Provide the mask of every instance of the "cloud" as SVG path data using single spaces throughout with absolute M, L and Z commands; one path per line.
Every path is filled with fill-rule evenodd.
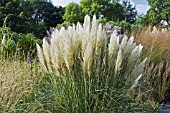
M 138 3 L 140 2 L 136 0 L 131 1 L 133 0 L 130 0 L 130 4 L 131 2 L 132 6 L 136 6 L 136 8 L 139 14 L 146 14 L 147 12 L 150 8 L 147 4 L 146 0 L 145 2 L 143 1 L 142 3 Z M 124 0 L 120 0 L 120 3 L 124 2 L 122 1 Z
M 137 4 L 136 7 L 137 11 L 141 14 L 146 14 L 147 12 L 150 8 L 148 5 L 141 4 Z
M 140 15 L 141 14 L 146 14 L 147 12 L 150 8 L 148 5 L 140 4 L 136 4 L 132 1 L 130 0 L 130 4 L 131 2 L 132 6 L 136 6 L 136 8 Z M 147 3 L 147 2 L 146 1 L 146 3 Z
M 64 7 L 70 3 L 73 2 L 79 3 L 81 1 L 79 0 L 52 0 L 53 4 L 56 6 L 60 6 Z

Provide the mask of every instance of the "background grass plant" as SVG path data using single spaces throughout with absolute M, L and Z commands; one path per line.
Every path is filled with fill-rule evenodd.
M 147 56 L 148 58 L 148 62 L 150 62 L 158 64 L 162 62 L 162 61 L 167 62 L 169 62 L 170 60 L 169 58 L 170 54 L 170 43 L 169 45 L 170 39 L 170 31 L 164 32 L 158 32 L 158 31 L 154 33 L 152 31 L 151 33 L 151 28 L 149 27 L 145 29 L 144 29 L 136 34 L 135 37 L 136 42 L 142 44 L 144 47 L 142 56 L 145 57 Z
M 31 64 L 28 63 L 28 61 L 19 60 L 19 57 L 11 57 L 5 58 L 4 59 L 3 54 L 1 54 L 0 67 L 0 112 L 5 113 L 3 112 L 8 112 L 8 113 L 17 111 L 16 110 L 16 107 L 19 102 L 23 100 L 20 99 L 25 95 L 30 95 L 31 91 L 33 87 L 32 87 L 34 83 L 37 76 L 41 76 L 44 73 L 40 70 L 37 69 L 39 69 L 39 65 L 35 62 L 34 62 Z

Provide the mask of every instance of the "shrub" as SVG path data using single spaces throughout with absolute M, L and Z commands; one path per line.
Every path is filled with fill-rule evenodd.
M 20 55 L 23 55 L 23 52 L 25 56 L 29 53 L 33 54 L 34 57 L 36 54 L 35 55 L 36 51 L 35 53 L 36 43 L 37 43 L 41 44 L 41 40 L 36 39 L 31 33 L 25 34 L 19 34 L 15 32 L 13 32 L 9 29 L 11 28 L 1 28 L 0 31 L 0 35 L 2 38 L 1 43 L 2 41 L 1 45 L 1 49 L 2 48 L 4 53 L 7 54 L 5 53 L 10 54 L 12 54 L 16 52 L 20 52 Z
M 54 95 L 51 103 L 54 104 L 54 100 L 57 100 L 56 105 L 54 109 L 63 112 L 123 112 L 136 112 L 145 110 L 141 106 L 141 104 L 135 101 L 134 97 L 131 97 L 130 92 L 133 91 L 142 75 L 144 70 L 146 59 L 141 62 L 140 63 L 139 59 L 143 46 L 141 45 L 137 45 L 133 41 L 134 37 L 129 38 L 129 41 L 127 37 L 124 37 L 121 42 L 119 38 L 114 32 L 111 36 L 110 40 L 107 39 L 105 31 L 102 28 L 102 24 L 98 25 L 98 21 L 94 15 L 92 23 L 90 23 L 90 17 L 86 15 L 83 26 L 78 23 L 72 27 L 71 26 L 66 29 L 62 27 L 60 30 L 55 29 L 51 37 L 50 43 L 45 39 L 43 39 L 42 49 L 37 43 L 37 47 L 39 59 L 43 66 L 45 71 L 49 74 L 45 80 L 45 81 L 50 92 L 47 92 L 43 95 L 47 95 L 51 92 Z M 48 104 L 45 104 L 46 108 L 50 110 Z M 40 102 L 46 103 L 44 99 Z M 59 103 L 58 99 L 62 99 Z M 42 86 L 46 87 L 46 85 Z

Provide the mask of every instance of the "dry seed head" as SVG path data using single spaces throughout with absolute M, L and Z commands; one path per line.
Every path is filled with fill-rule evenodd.
M 91 68 L 93 60 L 93 51 L 92 44 L 90 41 L 87 45 L 86 49 L 85 50 L 83 61 L 83 69 L 84 73 L 87 73 L 90 77 L 91 72 Z
M 158 29 L 154 26 L 152 32 L 152 33 L 157 34 L 155 33 L 159 33 Z
M 133 50 L 129 58 L 128 57 L 128 62 L 127 66 L 128 66 L 126 71 L 132 72 L 130 71 L 134 69 L 133 68 L 136 66 L 138 59 L 139 59 L 142 48 L 142 46 L 140 45 L 138 46 L 136 46 L 134 50 L 133 48 Z
M 43 51 L 40 46 L 36 43 L 36 44 L 38 55 L 39 60 L 45 69 L 46 72 L 48 72 L 48 71 L 46 63 L 44 56 Z
M 97 32 L 98 26 L 98 22 L 96 18 L 96 15 L 93 16 L 92 26 L 90 32 L 90 38 L 89 36 L 91 43 L 92 41 L 92 44 L 93 48 L 94 48 L 96 44 Z
M 135 37 L 131 36 L 127 43 L 127 45 L 132 45 L 134 40 L 134 38 Z
M 100 24 L 97 31 L 97 35 L 96 46 L 95 51 L 96 55 L 98 55 L 100 50 L 103 46 L 104 41 L 103 43 L 104 40 L 102 34 L 102 25 Z
M 49 72 L 52 72 L 51 57 L 50 56 L 50 48 L 49 44 L 44 37 L 43 42 L 43 46 L 42 44 L 44 57 L 47 65 L 47 67 Z
M 83 27 L 86 29 L 87 27 L 90 28 L 90 16 L 86 15 L 84 19 Z
M 117 45 L 117 41 L 119 40 L 119 36 L 118 38 L 115 33 L 112 33 L 110 40 L 109 47 L 109 61 L 111 64 L 114 59 L 116 55 Z
M 4 33 L 3 38 L 1 44 L 2 45 L 4 46 L 6 42 L 6 38 Z
M 70 35 L 69 34 L 67 30 L 64 35 L 64 39 L 65 37 L 64 42 L 64 56 L 63 54 L 65 62 L 67 67 L 70 73 L 72 71 L 72 67 L 74 63 L 74 57 L 73 59 L 74 49 L 73 51 L 74 48 L 72 42 L 72 36 Z
M 119 49 L 119 50 L 116 61 L 115 68 L 115 75 L 116 77 L 119 71 L 120 71 L 120 67 L 122 62 L 122 52 L 120 48 Z
M 124 36 L 120 45 L 120 47 L 122 51 L 123 57 L 125 54 L 125 50 L 128 48 L 126 48 L 128 37 L 126 35 L 125 38 Z
M 131 74 L 131 79 L 133 80 L 138 76 L 142 74 L 144 70 L 147 59 L 146 57 L 139 65 L 137 65 Z

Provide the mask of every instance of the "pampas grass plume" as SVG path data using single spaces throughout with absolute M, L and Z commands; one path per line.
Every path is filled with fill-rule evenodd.
M 46 72 L 48 72 L 48 71 L 46 63 L 44 56 L 43 51 L 40 46 L 36 43 L 36 44 L 38 55 L 39 60 L 45 69 Z

